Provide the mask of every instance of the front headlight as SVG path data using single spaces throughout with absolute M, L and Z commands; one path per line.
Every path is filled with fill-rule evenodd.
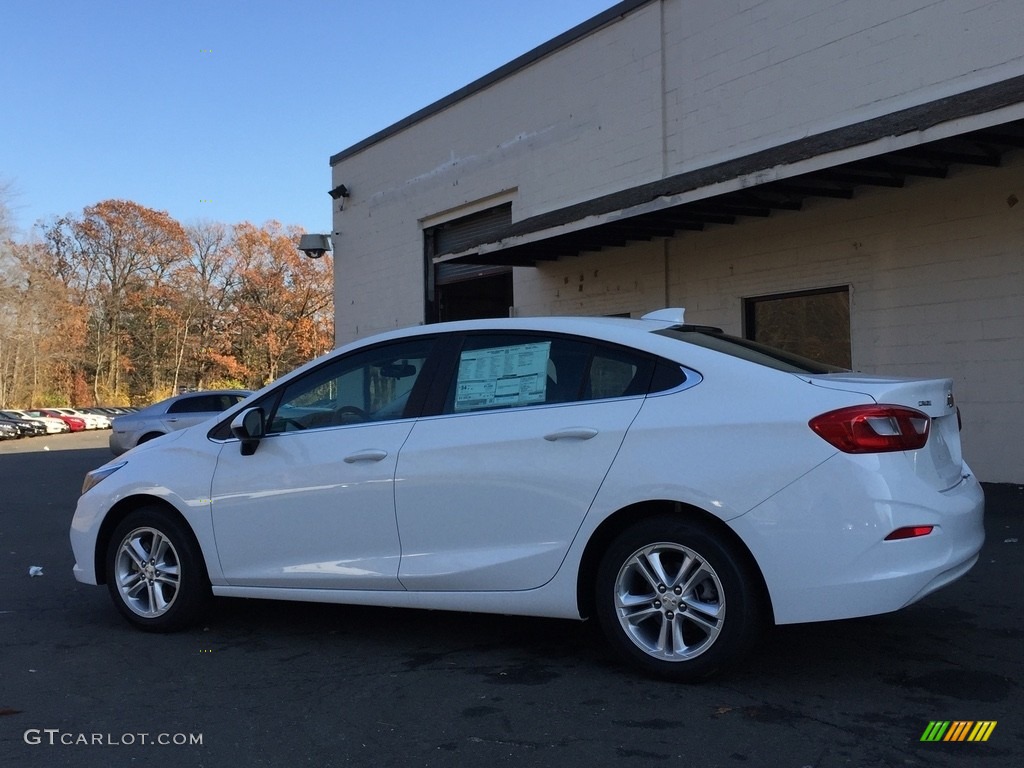
M 123 461 L 116 464 L 108 465 L 91 471 L 87 473 L 84 479 L 81 494 L 85 493 L 104 479 L 126 465 L 128 461 Z

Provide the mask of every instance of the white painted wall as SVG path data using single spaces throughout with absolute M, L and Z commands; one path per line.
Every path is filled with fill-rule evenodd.
M 665 0 L 667 168 L 670 175 L 891 113 L 1024 73 L 1024 41 L 1020 33 L 1024 10 L 1020 2 L 977 0 Z

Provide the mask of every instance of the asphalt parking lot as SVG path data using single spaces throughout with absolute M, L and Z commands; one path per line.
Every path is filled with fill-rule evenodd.
M 714 683 L 686 687 L 647 679 L 617 665 L 588 624 L 534 619 L 221 599 L 202 629 L 165 637 L 132 631 L 117 615 L 104 589 L 75 583 L 67 530 L 84 471 L 107 461 L 106 432 L 45 437 L 0 444 L 0 764 L 23 766 L 130 766 L 149 760 L 176 766 L 577 766 L 767 766 L 786 768 L 857 766 L 1017 766 L 1024 755 L 1024 556 L 1024 488 L 988 487 L 987 541 L 980 562 L 964 579 L 902 612 L 868 619 L 777 628 L 743 667 Z M 986 742 L 923 742 L 921 737 L 931 721 L 996 721 Z

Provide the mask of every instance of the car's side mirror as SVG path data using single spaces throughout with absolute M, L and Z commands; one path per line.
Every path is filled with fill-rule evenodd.
M 254 454 L 265 432 L 264 414 L 262 408 L 248 408 L 238 413 L 231 422 L 231 433 L 241 441 L 241 455 L 246 456 Z

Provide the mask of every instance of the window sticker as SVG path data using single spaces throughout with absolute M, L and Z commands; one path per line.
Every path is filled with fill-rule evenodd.
M 489 408 L 511 407 L 540 403 L 546 400 L 546 393 L 549 356 L 551 341 L 463 351 L 460 359 L 454 408 L 455 412 Z

